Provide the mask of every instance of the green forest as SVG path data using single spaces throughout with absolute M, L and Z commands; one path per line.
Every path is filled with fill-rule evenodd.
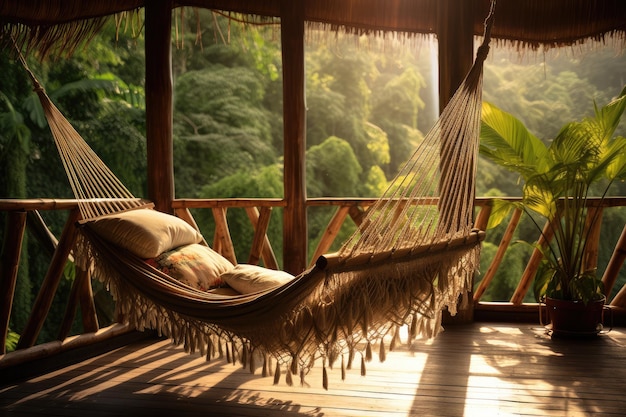
M 174 121 L 174 158 L 176 198 L 282 197 L 282 81 L 279 25 L 249 26 L 226 21 L 206 11 L 200 12 L 201 36 L 196 33 L 196 18 L 192 13 L 173 35 Z M 307 197 L 378 197 L 437 117 L 436 40 L 425 37 L 398 39 L 395 44 L 349 35 L 323 33 L 311 36 L 306 45 L 307 167 Z M 130 30 L 117 31 L 113 23 L 70 57 L 54 57 L 43 62 L 29 58 L 29 64 L 54 102 L 95 151 L 136 196 L 146 197 L 146 159 L 143 37 Z M 548 142 L 565 123 L 593 113 L 594 101 L 604 105 L 626 85 L 626 57 L 610 46 L 599 45 L 584 51 L 519 52 L 497 44 L 486 62 L 483 99 L 515 115 L 540 138 Z M 73 198 L 62 165 L 24 69 L 4 52 L 0 59 L 0 198 Z M 27 235 L 12 314 L 11 329 L 17 333 L 23 327 L 51 254 L 41 249 L 35 237 Z M 509 300 L 531 251 L 527 245 L 512 245 L 502 267 L 483 300 Z M 516 177 L 483 160 L 479 161 L 477 196 L 517 196 L 521 189 Z M 605 213 L 599 267 L 602 271 L 626 221 L 626 209 L 610 209 Z M 238 254 L 245 257 L 253 235 L 246 215 L 233 210 L 228 221 Z M 316 207 L 309 214 L 309 247 L 313 250 L 333 211 Z M 484 247 L 481 271 L 485 271 L 504 232 L 499 228 L 489 232 Z M 280 209 L 274 211 L 268 234 L 280 261 L 282 234 Z M 102 321 L 111 320 L 111 302 L 103 288 L 95 288 Z M 54 234 L 59 235 L 64 223 L 63 213 L 41 213 Z M 211 212 L 193 212 L 205 236 L 212 236 Z M 536 239 L 532 225 L 522 222 L 516 239 Z M 50 316 L 62 316 L 66 302 L 56 299 Z M 58 330 L 47 324 L 39 339 L 52 340 Z M 60 294 L 68 293 L 73 277 L 69 267 Z M 612 188 L 615 195 L 626 195 L 625 183 Z M 352 231 L 346 225 L 337 244 Z M 623 271 L 618 287 L 626 280 Z

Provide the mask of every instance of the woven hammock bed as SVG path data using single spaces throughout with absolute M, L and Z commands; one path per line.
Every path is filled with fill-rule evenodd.
M 474 182 L 479 140 L 482 94 L 482 67 L 488 52 L 493 14 L 493 8 L 485 23 L 485 35 L 472 68 L 432 129 L 377 203 L 369 209 L 361 226 L 337 253 L 321 256 L 312 267 L 290 280 L 274 287 L 246 294 L 224 294 L 191 287 L 150 264 L 141 256 L 103 235 L 97 226 L 102 219 L 133 211 L 137 213 L 154 212 L 151 206 L 133 196 L 94 153 L 53 104 L 28 68 L 48 121 L 80 208 L 79 237 L 73 251 L 77 266 L 90 271 L 92 276 L 104 282 L 116 301 L 117 316 L 139 330 L 154 329 L 191 352 L 199 352 L 209 358 L 225 355 L 231 362 L 238 360 L 253 371 L 262 365 L 264 375 L 273 373 L 276 384 L 284 373 L 290 385 L 295 374 L 303 379 L 316 361 L 326 371 L 340 362 L 343 369 L 352 367 L 354 361 L 360 361 L 362 373 L 376 349 L 381 361 L 398 340 L 400 326 L 408 325 L 410 337 L 433 338 L 441 329 L 442 310 L 447 309 L 453 316 L 466 299 L 479 261 L 480 246 L 485 233 L 473 229 Z M 204 244 L 203 238 L 193 244 Z

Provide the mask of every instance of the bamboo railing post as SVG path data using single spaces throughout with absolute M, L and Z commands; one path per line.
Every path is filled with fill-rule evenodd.
M 602 207 L 589 207 L 587 216 L 586 217 L 586 224 L 585 229 L 590 231 L 587 237 L 587 245 L 585 249 L 585 253 L 583 255 L 583 270 L 589 271 L 597 268 L 598 255 L 601 227 L 602 223 L 603 209 Z M 593 220 L 593 224 L 589 224 L 592 222 Z
M 604 291 L 607 301 L 617 279 L 620 270 L 626 258 L 626 227 L 625 225 L 618 241 L 602 278 L 602 281 L 604 285 Z M 615 305 L 623 307 L 626 307 L 626 284 L 620 290 L 616 296 L 611 302 L 611 305 Z
M 91 276 L 89 272 L 81 269 L 79 269 L 76 279 L 80 280 L 80 284 L 78 294 L 79 298 L 78 299 L 81 310 L 82 320 L 84 332 L 95 332 L 99 330 L 99 325 L 95 305 L 91 283 Z
M 496 254 L 474 294 L 474 302 L 478 302 L 486 290 L 486 289 L 491 282 L 497 271 L 502 261 L 509 246 L 518 224 L 521 217 L 522 210 L 518 208 L 514 210 L 514 211 L 499 245 Z
M 58 340 L 63 341 L 69 334 L 74 320 L 78 306 L 80 303 L 83 323 L 85 328 L 84 332 L 92 332 L 97 330 L 97 318 L 95 318 L 95 307 L 93 307 L 93 297 L 89 280 L 89 272 L 81 268 L 76 268 L 76 274 L 67 303 L 64 317 L 61 324 L 58 336 Z
M 29 233 L 35 235 L 36 239 L 40 242 L 45 250 L 48 251 L 49 255 L 53 255 L 54 251 L 58 245 L 58 241 L 47 226 L 39 211 L 38 210 L 28 211 Z
M 278 263 L 276 259 L 269 240 L 266 233 L 268 228 L 271 217 L 272 209 L 271 207 L 261 207 L 260 213 L 256 207 L 247 207 L 246 211 L 255 231 L 250 255 L 248 261 L 249 264 L 258 264 L 259 259 L 263 259 L 265 268 L 278 269 Z
M 78 302 L 78 292 L 80 283 L 79 273 L 77 269 L 75 279 L 72 285 L 69 298 L 68 299 L 63 319 L 62 318 L 61 324 L 57 338 L 57 340 L 62 341 L 69 335 L 74 320 Z
M 175 215 L 185 221 L 200 233 L 201 232 L 198 226 L 189 209 L 185 207 L 186 208 L 178 208 L 174 209 L 174 211 Z M 208 242 L 206 242 L 206 240 L 203 235 L 203 243 L 207 245 L 208 247 Z
M 359 227 L 362 223 L 365 216 L 365 211 L 362 207 L 357 205 L 352 205 L 349 210 L 349 214 L 351 218 L 357 227 Z
M 539 249 L 535 248 L 532 253 L 529 261 L 525 269 L 518 285 L 510 301 L 514 305 L 521 305 L 525 296 L 526 295 L 542 259 L 543 255 Z M 547 222 L 543 229 L 542 233 L 537 242 L 539 246 L 544 247 L 548 245 L 554 234 L 554 228 L 551 222 Z M 560 221 L 560 217 L 554 220 L 555 221 Z
M 336 211 L 323 234 L 320 240 L 310 263 L 310 267 L 314 265 L 318 257 L 326 253 L 334 241 L 340 230 L 342 225 L 350 210 L 350 206 L 340 206 Z
M 491 213 L 493 209 L 492 205 L 488 205 L 482 206 L 476 219 L 474 223 L 474 228 L 484 231 L 487 229 L 488 224 Z
M 6 341 L 11 313 L 20 260 L 21 250 L 26 223 L 27 213 L 24 211 L 12 211 L 8 213 L 7 222 L 2 251 L 0 277 L 0 354 L 6 353 Z
M 30 316 L 19 340 L 17 348 L 21 349 L 33 346 L 43 325 L 50 308 L 60 281 L 67 261 L 76 238 L 77 231 L 75 223 L 80 217 L 79 209 L 75 209 L 70 212 L 57 247 L 32 309 Z
M 212 209 L 216 230 L 215 229 L 214 246 L 214 250 L 218 251 L 226 258 L 234 264 L 237 264 L 237 261 L 231 236 L 230 235 L 226 214 L 227 214 L 227 209 L 217 207 Z

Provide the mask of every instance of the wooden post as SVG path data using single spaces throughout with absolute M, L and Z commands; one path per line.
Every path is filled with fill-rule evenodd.
M 99 326 L 95 304 L 93 296 L 93 291 L 91 283 L 91 276 L 90 271 L 79 270 L 76 279 L 80 280 L 81 284 L 79 288 L 78 300 L 81 310 L 83 328 L 84 332 L 95 332 L 99 330 Z
M 283 248 L 284 270 L 293 274 L 297 274 L 303 271 L 307 265 L 307 242 L 308 238 L 306 208 L 305 149 L 305 123 L 306 119 L 305 106 L 304 40 L 304 1 L 281 0 L 281 30 L 283 77 L 284 161 L 284 196 L 286 203 L 284 214 Z
M 621 235 L 616 245 L 603 276 L 602 281 L 604 285 L 604 292 L 608 301 L 608 298 L 617 279 L 620 270 L 626 258 L 626 225 L 622 231 Z M 616 302 L 616 300 L 622 304 L 626 304 L 626 284 L 619 292 L 620 297 L 616 296 L 612 303 Z M 621 298 L 621 302 L 619 298 Z
M 450 0 L 438 0 L 437 5 L 437 27 L 436 32 L 438 40 L 439 72 L 439 107 L 441 113 L 462 82 L 472 65 L 473 59 L 473 17 L 472 4 L 466 1 Z M 460 310 L 455 318 L 444 316 L 445 322 L 464 323 L 473 322 L 473 306 L 471 303 L 466 309 Z M 455 225 L 444 219 L 442 223 L 443 227 L 455 229 Z M 446 173 L 446 156 L 442 155 L 442 172 Z M 447 199 L 442 195 L 441 200 L 444 207 Z M 473 182 L 467 186 L 474 187 Z
M 230 235 L 227 219 L 227 208 L 219 207 L 214 207 L 212 211 L 215 223 L 215 233 L 213 245 L 213 249 L 220 253 L 231 262 L 236 265 L 237 264 L 237 260 L 232 239 Z
M 489 219 L 493 210 L 492 204 L 481 207 L 481 208 L 476 219 L 474 223 L 474 228 L 480 230 L 485 231 L 488 225 Z
M 261 258 L 265 267 L 272 269 L 279 269 L 277 261 L 267 234 L 267 231 L 271 217 L 272 209 L 271 207 L 261 207 L 260 213 L 258 208 L 254 207 L 247 207 L 246 211 L 255 232 L 250 255 L 248 259 L 248 264 L 257 264 Z
M 321 238 L 316 249 L 309 266 L 313 266 L 318 258 L 320 256 L 327 252 L 333 243 L 341 228 L 349 212 L 351 207 L 347 206 L 339 206 L 326 228 L 324 233 Z
M 439 0 L 437 4 L 438 12 L 437 29 L 439 63 L 439 102 L 440 112 L 444 109 L 448 102 L 462 82 L 473 63 L 474 38 L 473 33 L 473 17 L 472 2 L 453 0 Z
M 0 267 L 0 354 L 6 354 L 6 339 L 8 334 L 8 330 L 19 265 L 22 245 L 27 215 L 25 211 L 13 211 L 8 213 L 7 224 Z
M 75 223 L 80 217 L 79 209 L 75 209 L 70 212 L 56 250 L 40 289 L 27 323 L 21 335 L 17 348 L 21 349 L 33 346 L 43 325 L 52 303 L 62 276 L 67 261 L 75 241 L 77 232 Z
M 171 203 L 174 197 L 173 144 L 173 112 L 172 89 L 171 48 L 171 27 L 172 5 L 170 0 L 153 0 L 145 4 L 145 75 L 146 115 L 148 187 L 148 198 L 154 202 L 156 210 L 171 213 Z
M 510 301 L 515 306 L 521 305 L 533 281 L 533 280 L 543 258 L 543 253 L 537 248 L 535 248 L 532 253 L 529 261 L 525 269 L 518 285 Z M 550 242 L 554 235 L 555 226 L 548 220 L 543 228 L 542 233 L 537 242 L 538 246 L 545 247 L 550 244 Z M 561 217 L 559 216 L 552 222 L 559 222 Z
M 90 276 L 89 271 L 76 267 L 76 275 L 74 280 L 66 307 L 65 314 L 61 324 L 57 339 L 62 342 L 70 333 L 71 328 L 75 318 L 78 305 L 80 304 L 81 308 L 82 318 L 85 332 L 92 332 L 97 331 L 98 327 L 95 307 L 93 303 L 93 297 L 90 280 Z
M 496 253 L 482 280 L 474 293 L 474 302 L 479 302 L 482 296 L 495 275 L 503 259 L 512 239 L 522 214 L 522 210 L 518 208 L 513 211 L 513 215 L 501 240 Z
M 586 217 L 586 221 L 585 230 L 589 231 L 587 238 L 587 244 L 585 249 L 585 253 L 583 253 L 583 262 L 582 266 L 584 271 L 596 270 L 599 253 L 599 249 L 600 237 L 603 213 L 603 207 L 589 207 L 587 216 Z

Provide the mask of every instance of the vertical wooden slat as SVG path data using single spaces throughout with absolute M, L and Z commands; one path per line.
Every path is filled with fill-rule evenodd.
M 519 283 L 510 301 L 515 305 L 521 305 L 525 296 L 529 289 L 538 268 L 543 257 L 541 251 L 535 248 L 532 253 L 529 261 L 523 273 Z M 547 245 L 554 235 L 554 227 L 551 222 L 547 222 L 538 241 L 539 246 L 544 247 Z M 554 220 L 555 221 L 560 221 L 560 217 Z
M 357 226 L 358 227 L 361 225 L 365 216 L 365 210 L 360 206 L 354 205 L 352 206 L 351 206 L 349 210 L 349 214 L 351 218 Z
M 522 210 L 518 208 L 514 210 L 511 218 L 499 245 L 495 256 L 475 292 L 473 297 L 475 302 L 479 302 L 482 296 L 495 275 L 504 257 L 506 251 L 509 246 L 522 214 Z
M 91 277 L 89 271 L 79 270 L 77 278 L 82 282 L 79 288 L 79 304 L 81 308 L 82 321 L 84 332 L 95 332 L 99 330 L 99 325 L 93 295 L 93 291 L 91 283 Z
M 341 228 L 345 219 L 350 211 L 350 207 L 346 206 L 340 206 L 337 210 L 326 228 L 326 229 L 319 242 L 315 252 L 312 258 L 309 266 L 313 266 L 318 257 L 326 253 L 334 241 Z
M 604 292 L 608 299 L 609 296 L 617 279 L 620 270 L 626 258 L 626 227 L 625 225 L 618 241 L 602 278 L 602 281 L 604 285 Z M 611 303 L 619 306 L 626 307 L 626 284 L 619 292 Z
M 93 331 L 97 330 L 97 318 L 95 324 L 96 329 L 94 330 L 94 317 L 89 317 L 95 313 L 95 308 L 92 309 L 89 307 L 90 301 L 85 299 L 84 293 L 91 294 L 91 286 L 89 282 L 89 276 L 88 272 L 81 268 L 76 268 L 76 275 L 70 293 L 66 307 L 65 313 L 61 324 L 57 339 L 63 341 L 70 333 L 72 325 L 74 321 L 77 309 L 80 303 L 83 322 L 88 324 L 84 330 L 87 332 Z M 93 305 L 93 301 L 91 298 L 91 305 Z M 87 305 L 82 304 L 87 303 Z
M 212 210 L 216 227 L 214 243 L 214 249 L 220 253 L 234 264 L 237 264 L 237 261 L 231 236 L 229 230 L 226 216 L 227 212 L 227 208 L 213 208 Z
M 484 231 L 487 229 L 488 223 L 493 208 L 490 204 L 484 206 L 481 208 L 474 224 L 474 228 Z
M 587 243 L 583 257 L 583 262 L 582 264 L 583 270 L 595 270 L 597 267 L 600 235 L 603 215 L 603 207 L 589 207 L 585 227 L 589 232 L 587 239 Z
M 34 235 L 41 244 L 42 247 L 52 255 L 58 244 L 58 240 L 52 233 L 47 226 L 39 211 L 37 210 L 28 212 L 29 233 Z
M 170 213 L 174 195 L 173 144 L 173 119 L 172 86 L 171 51 L 171 26 L 172 6 L 170 0 L 153 0 L 145 3 L 145 64 L 146 126 L 147 142 L 148 196 L 154 203 L 157 210 Z
M 278 269 L 278 264 L 266 233 L 268 228 L 272 210 L 272 207 L 262 207 L 260 212 L 256 207 L 247 207 L 246 211 L 255 231 L 250 255 L 248 261 L 249 264 L 258 264 L 259 259 L 263 258 L 264 266 L 273 269 Z
M 4 238 L 0 274 L 0 353 L 6 353 L 6 340 L 8 333 L 8 328 L 17 278 L 27 215 L 25 211 L 14 211 L 7 214 L 7 225 Z
M 305 96 L 304 49 L 304 13 L 305 1 L 281 0 L 281 31 L 283 82 L 284 161 L 284 197 L 286 201 L 284 212 L 283 251 L 284 269 L 293 274 L 298 274 L 307 267 L 307 243 L 308 239 L 306 209 L 305 154 Z
M 178 208 L 180 209 L 175 209 L 175 215 L 180 218 L 187 222 L 189 224 L 196 230 L 199 232 L 201 232 L 196 222 L 188 208 Z M 206 240 L 203 235 L 203 241 L 208 247 L 208 244 Z M 216 251 L 218 249 L 212 248 Z
M 27 348 L 33 346 L 43 325 L 55 295 L 71 250 L 76 239 L 77 232 L 75 222 L 79 219 L 80 213 L 78 209 L 74 209 L 70 213 L 61 236 L 57 247 L 43 281 L 27 323 L 18 343 L 17 349 Z

